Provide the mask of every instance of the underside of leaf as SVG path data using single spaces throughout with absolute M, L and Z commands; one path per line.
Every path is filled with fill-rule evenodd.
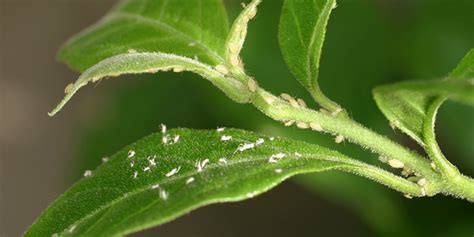
M 25 236 L 50 236 L 56 233 L 62 236 L 120 236 L 164 223 L 201 206 L 212 203 L 237 201 L 253 197 L 268 190 L 289 177 L 300 173 L 315 172 L 334 169 L 341 170 L 380 180 L 390 179 L 416 192 L 420 191 L 417 185 L 375 167 L 367 165 L 325 148 L 297 141 L 280 138 L 269 137 L 234 129 L 219 129 L 215 131 L 180 129 L 174 129 L 163 133 L 153 134 L 123 149 L 111 157 L 97 169 L 75 184 L 47 209 L 25 234 Z
M 234 78 L 228 77 L 208 66 L 193 59 L 175 55 L 162 53 L 140 53 L 132 52 L 115 56 L 102 61 L 85 71 L 74 84 L 68 85 L 65 90 L 66 96 L 59 104 L 49 115 L 52 116 L 59 112 L 62 108 L 80 88 L 86 85 L 90 82 L 95 82 L 107 77 L 115 77 L 126 74 L 155 73 L 159 71 L 172 71 L 176 72 L 189 71 L 196 73 L 212 82 L 212 83 L 223 91 L 231 98 L 238 102 L 247 102 L 251 96 L 247 86 L 236 80 Z

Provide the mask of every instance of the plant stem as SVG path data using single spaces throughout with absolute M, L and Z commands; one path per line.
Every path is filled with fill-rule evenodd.
M 409 168 L 419 175 L 431 181 L 429 187 L 425 190 L 427 195 L 433 195 L 439 192 L 442 187 L 440 176 L 433 171 L 428 160 L 383 136 L 376 133 L 343 115 L 341 116 L 334 116 L 309 109 L 301 107 L 295 107 L 283 100 L 260 88 L 258 88 L 251 102 L 265 114 L 275 120 L 284 122 L 292 120 L 300 122 L 317 124 L 323 128 L 325 132 L 333 134 L 342 135 L 350 141 L 360 145 L 365 148 L 382 155 L 391 159 L 396 159 L 404 163 L 405 167 Z

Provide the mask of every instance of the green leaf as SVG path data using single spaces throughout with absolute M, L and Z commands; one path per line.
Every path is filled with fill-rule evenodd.
M 159 53 L 127 53 L 114 56 L 102 61 L 85 71 L 74 84 L 69 84 L 65 90 L 66 96 L 60 103 L 49 115 L 52 116 L 59 112 L 62 108 L 80 88 L 86 85 L 90 82 L 96 82 L 105 77 L 116 77 L 125 74 L 154 73 L 160 71 L 166 71 L 171 70 L 175 72 L 188 71 L 194 72 L 207 79 L 223 91 L 231 98 L 238 102 L 244 102 L 248 101 L 251 95 L 247 86 L 231 77 L 226 77 L 222 73 L 207 65 L 192 59 L 171 54 Z
M 271 138 L 246 131 L 231 129 L 213 131 L 180 129 L 173 129 L 165 134 L 157 133 L 144 138 L 111 156 L 109 160 L 75 184 L 55 201 L 26 232 L 25 236 L 50 236 L 56 233 L 62 236 L 121 236 L 170 221 L 196 208 L 213 203 L 237 201 L 253 197 L 268 190 L 289 177 L 296 174 L 336 169 L 358 174 L 393 185 L 405 186 L 419 193 L 419 187 L 412 183 L 375 167 L 351 159 L 337 152 L 318 146 L 282 138 Z
M 425 126 L 432 130 L 434 125 L 430 123 L 435 119 L 437 110 L 446 98 L 472 105 L 474 105 L 474 50 L 471 50 L 462 60 L 453 72 L 445 80 L 440 80 L 413 82 L 404 82 L 386 86 L 382 86 L 374 89 L 374 97 L 378 106 L 390 122 L 391 126 L 399 128 L 402 131 L 410 136 L 422 146 L 426 146 L 425 135 Z
M 59 58 L 67 63 L 76 70 L 83 71 L 103 60 L 112 56 L 125 53 L 131 49 L 141 52 L 164 52 L 198 59 L 202 62 L 214 65 L 220 64 L 225 56 L 225 42 L 228 32 L 228 21 L 226 12 L 221 0 L 163 0 L 159 1 L 143 0 L 124 0 L 101 20 L 72 39 L 65 45 L 59 53 Z
M 339 105 L 333 102 L 324 95 L 321 91 L 318 82 L 319 67 L 321 54 L 326 32 L 326 28 L 331 12 L 336 6 L 336 0 L 285 0 L 280 21 L 279 32 L 279 41 L 281 50 L 285 61 L 292 73 L 296 78 L 311 94 L 318 103 L 325 108 L 334 111 L 340 109 Z

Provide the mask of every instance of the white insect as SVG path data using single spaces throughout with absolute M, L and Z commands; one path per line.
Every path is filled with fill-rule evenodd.
M 251 79 L 249 79 L 248 84 L 247 82 L 249 88 L 251 92 L 255 92 L 257 89 L 257 82 L 256 84 L 255 80 Z
M 159 184 L 155 184 L 150 188 L 152 189 L 156 189 L 160 187 L 160 185 Z
M 179 135 L 175 135 L 173 139 L 173 142 L 174 144 L 178 142 L 180 138 L 180 136 Z
M 309 126 L 307 123 L 303 122 L 297 122 L 296 124 L 298 128 L 302 129 L 306 129 L 310 127 Z
M 195 166 L 196 166 L 198 172 L 202 172 L 205 167 L 209 162 L 209 159 L 206 159 L 202 161 L 197 161 Z
M 223 128 L 217 128 L 216 131 L 218 132 L 222 132 L 226 129 L 222 127 Z
M 275 139 L 275 137 L 270 137 L 269 139 L 270 141 L 274 141 Z
M 181 166 L 178 167 L 173 169 L 164 176 L 169 177 L 170 177 L 176 174 L 180 171 L 181 167 Z
M 344 140 L 345 139 L 344 136 L 340 135 L 337 135 L 335 139 L 335 142 L 338 144 L 342 143 Z
M 143 169 L 145 172 L 150 171 L 150 167 L 146 167 Z
M 298 98 L 297 101 L 300 106 L 304 108 L 308 107 L 307 106 L 304 100 L 300 98 Z
M 272 163 L 276 163 L 280 160 L 286 156 L 286 154 L 284 153 L 276 153 L 278 154 L 274 154 L 269 158 L 268 162 Z
M 227 159 L 224 157 L 219 159 L 219 163 L 226 164 L 227 164 Z
M 167 126 L 164 124 L 160 124 L 161 130 L 161 131 L 164 135 L 167 131 Z
M 186 180 L 186 184 L 188 185 L 193 182 L 194 182 L 195 178 L 193 177 L 191 177 Z
M 253 143 L 244 143 L 246 144 L 241 144 L 238 149 L 238 151 L 242 152 L 249 149 L 253 149 L 255 146 L 255 144 Z
M 159 195 L 161 199 L 166 201 L 168 198 L 169 194 L 163 189 L 161 189 Z
M 135 180 L 138 176 L 138 171 L 135 171 L 133 177 Z
M 294 152 L 294 155 L 298 158 L 303 156 L 298 152 Z
M 134 162 L 132 160 L 130 163 L 130 167 L 134 167 Z
M 277 173 L 280 173 L 284 170 L 280 169 L 275 169 L 276 174 Z
M 392 159 L 388 160 L 388 163 L 391 167 L 396 168 L 402 168 L 404 167 L 404 163 L 402 161 L 395 159 Z
M 287 127 L 291 126 L 296 122 L 293 120 L 289 120 L 283 124 L 285 125 L 283 126 L 287 126 Z
M 69 233 L 73 233 L 76 227 L 76 225 L 72 225 L 69 229 L 68 231 Z
M 152 166 L 156 166 L 156 161 L 155 160 L 156 156 L 152 156 L 154 157 L 150 159 L 148 159 L 149 164 Z
M 322 126 L 316 123 L 310 123 L 309 125 L 312 130 L 320 132 L 323 131 L 323 128 L 321 127 Z
M 232 136 L 223 135 L 221 138 L 221 141 L 228 141 L 232 139 Z
M 92 171 L 90 170 L 86 170 L 84 173 L 84 177 L 88 177 L 92 176 Z
M 168 135 L 164 135 L 162 138 L 162 143 L 164 144 L 168 144 Z
M 226 75 L 230 72 L 229 71 L 224 65 L 220 64 L 215 67 L 216 71 L 220 72 L 221 74 Z
M 130 48 L 129 50 L 128 48 L 128 53 L 136 53 L 138 52 L 134 49 Z
M 257 139 L 257 141 L 255 143 L 256 146 L 260 145 L 264 143 L 264 139 L 262 138 L 261 138 Z
M 128 153 L 128 158 L 131 158 L 135 156 L 136 152 L 133 150 L 129 150 Z
M 104 163 L 109 161 L 109 158 L 107 157 L 103 157 L 102 160 L 103 164 Z

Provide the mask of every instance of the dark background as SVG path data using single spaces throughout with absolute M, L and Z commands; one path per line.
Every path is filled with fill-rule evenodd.
M 55 60 L 55 52 L 66 39 L 96 21 L 114 4 L 115 0 L 0 0 L 0 159 L 0 237 L 20 236 L 48 204 L 80 177 L 85 169 L 92 169 L 101 162 L 100 158 L 158 129 L 160 122 L 170 127 L 213 128 L 220 126 L 236 127 L 277 135 L 284 135 L 336 148 L 330 137 L 293 128 L 285 128 L 267 118 L 249 105 L 235 104 L 208 83 L 191 74 L 162 73 L 157 75 L 139 76 L 140 80 L 111 80 L 83 89 L 57 117 L 49 118 L 46 113 L 62 98 L 64 86 L 79 76 Z M 464 201 L 442 196 L 409 200 L 400 194 L 367 180 L 347 174 L 323 173 L 295 178 L 269 192 L 246 202 L 215 205 L 202 208 L 175 221 L 133 236 L 470 236 L 474 235 L 474 205 Z M 331 18 L 322 58 L 320 78 L 323 90 L 349 110 L 354 118 L 372 128 L 416 149 L 415 145 L 399 132 L 392 131 L 372 100 L 371 87 L 402 80 L 439 78 L 445 76 L 474 44 L 474 0 L 341 0 Z M 254 75 L 261 85 L 275 93 L 287 92 L 310 101 L 308 96 L 286 69 L 278 49 L 277 32 L 281 0 L 267 0 L 262 4 L 257 18 L 251 24 L 243 57 L 249 72 Z M 448 102 L 441 110 L 437 127 L 438 138 L 448 158 L 466 174 L 474 176 L 474 114 L 471 108 Z M 347 143 L 336 147 L 353 157 L 371 162 L 376 160 L 373 155 Z M 235 18 L 240 1 L 226 1 L 231 19 Z

